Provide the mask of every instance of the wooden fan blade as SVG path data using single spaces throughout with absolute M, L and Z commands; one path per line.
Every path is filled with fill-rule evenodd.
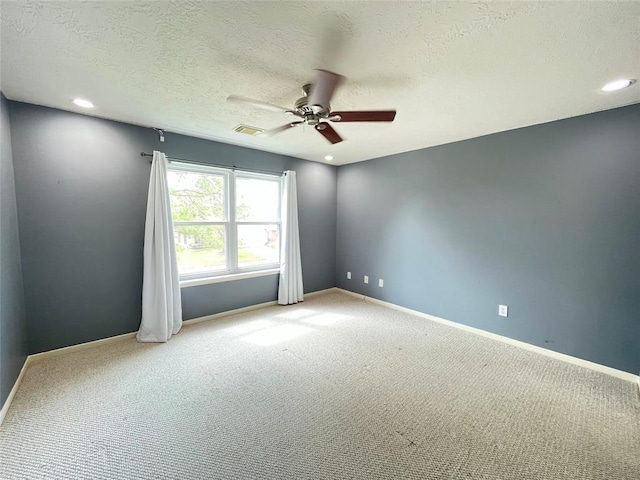
M 260 109 L 272 111 L 276 112 L 285 113 L 292 111 L 286 108 L 264 102 L 240 96 L 235 95 L 231 95 L 226 99 L 229 101 L 247 104 Z
M 279 127 L 261 132 L 258 136 L 271 136 L 299 125 L 305 122 L 293 122 Z
M 309 95 L 308 106 L 312 107 L 317 106 L 322 107 L 328 111 L 330 102 L 330 101 L 337 86 L 344 77 L 338 74 L 324 70 L 316 70 L 316 75 L 312 83 L 311 91 Z
M 335 122 L 393 122 L 397 111 L 393 110 L 391 111 L 359 111 L 337 112 L 330 112 L 329 119 Z M 340 117 L 338 118 L 330 118 L 332 117 Z
M 327 123 L 320 123 L 314 127 L 315 129 L 324 136 L 327 140 L 333 144 L 335 144 L 343 141 L 339 134 Z

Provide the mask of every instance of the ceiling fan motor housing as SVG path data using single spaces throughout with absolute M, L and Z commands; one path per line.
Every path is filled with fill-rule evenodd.
M 330 105 L 308 105 L 309 97 L 313 85 L 309 83 L 302 86 L 303 96 L 296 100 L 294 107 L 299 114 L 304 117 L 306 122 L 311 125 L 317 124 L 320 118 L 327 118 L 330 112 Z M 311 117 L 320 117 L 318 118 L 309 118 Z

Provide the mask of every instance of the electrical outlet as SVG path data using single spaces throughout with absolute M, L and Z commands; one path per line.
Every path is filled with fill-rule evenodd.
M 349 270 L 346 275 L 347 279 L 349 279 L 350 281 L 351 277 L 351 273 Z
M 379 279 L 378 285 L 381 289 L 384 285 L 384 281 L 383 279 Z
M 499 310 L 498 312 L 499 316 L 506 317 L 508 317 L 508 306 L 504 305 L 499 305 Z
M 366 274 L 364 277 L 364 283 L 367 284 L 369 283 L 369 278 Z

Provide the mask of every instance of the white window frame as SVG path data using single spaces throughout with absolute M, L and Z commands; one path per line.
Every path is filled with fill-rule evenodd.
M 179 162 L 168 162 L 169 171 L 201 173 L 223 176 L 224 192 L 224 221 L 173 221 L 174 226 L 205 225 L 221 225 L 225 227 L 226 236 L 225 240 L 226 270 L 212 270 L 187 274 L 180 274 L 181 286 L 193 286 L 278 273 L 280 266 L 280 248 L 278 252 L 278 262 L 256 266 L 242 267 L 238 265 L 238 225 L 277 225 L 279 244 L 281 240 L 281 206 L 283 190 L 282 175 L 249 172 L 237 169 L 225 168 Z M 277 218 L 272 220 L 256 221 L 236 221 L 236 182 L 237 178 L 250 178 L 277 182 L 279 191 L 278 199 Z

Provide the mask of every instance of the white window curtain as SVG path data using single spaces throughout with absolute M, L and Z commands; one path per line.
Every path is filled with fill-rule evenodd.
M 137 340 L 141 342 L 166 342 L 171 336 L 179 331 L 182 325 L 181 298 L 169 194 L 167 179 L 167 159 L 163 152 L 154 151 L 151 170 L 145 228 L 142 306 L 142 318 L 140 328 L 137 334 Z
M 278 303 L 282 305 L 293 304 L 303 301 L 303 286 L 298 221 L 296 175 L 296 171 L 284 171 L 284 189 L 282 202 L 281 227 L 281 258 Z

